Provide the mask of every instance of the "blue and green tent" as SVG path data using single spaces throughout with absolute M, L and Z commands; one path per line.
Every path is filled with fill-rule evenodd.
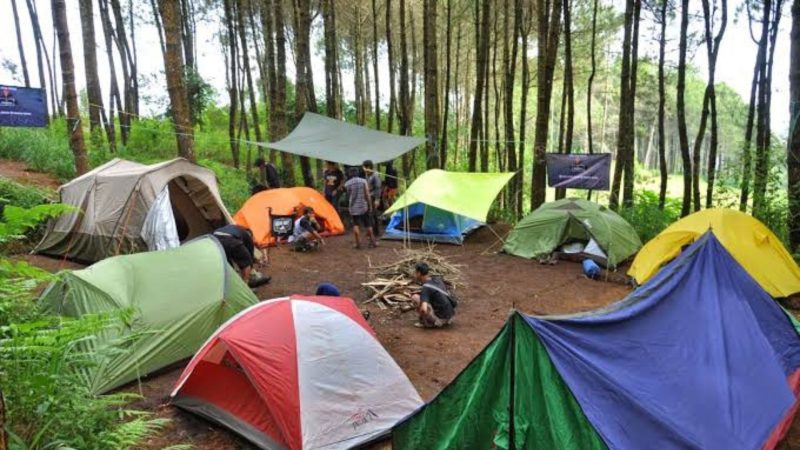
M 787 430 L 796 409 L 800 362 L 800 338 L 790 317 L 740 266 L 710 232 L 706 234 L 633 294 L 607 307 L 580 315 L 540 317 L 514 313 L 498 335 L 438 396 L 400 423 L 393 432 L 394 449 L 504 448 L 509 449 L 690 449 L 724 448 L 749 449 L 773 448 Z

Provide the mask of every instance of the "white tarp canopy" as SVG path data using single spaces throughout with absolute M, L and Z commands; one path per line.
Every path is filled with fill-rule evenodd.
M 285 138 L 276 142 L 260 144 L 265 147 L 298 155 L 350 165 L 359 165 L 366 160 L 371 160 L 376 163 L 390 161 L 424 143 L 424 138 L 396 135 L 348 123 L 306 111 L 298 126 Z

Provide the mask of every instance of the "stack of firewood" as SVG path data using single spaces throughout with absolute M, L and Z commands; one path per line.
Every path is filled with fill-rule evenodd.
M 415 267 L 417 263 L 424 262 L 428 264 L 431 270 L 431 275 L 442 277 L 450 289 L 455 289 L 459 286 L 461 275 L 460 265 L 449 262 L 446 257 L 435 252 L 434 247 L 431 246 L 425 249 L 408 249 L 396 250 L 397 258 L 393 263 L 382 265 L 372 265 L 371 260 L 368 269 L 368 275 L 369 281 L 361 284 L 368 292 L 369 298 L 363 303 L 370 303 L 375 302 L 382 310 L 391 307 L 407 310 L 411 308 L 411 296 L 419 292 L 421 287 L 414 279 Z

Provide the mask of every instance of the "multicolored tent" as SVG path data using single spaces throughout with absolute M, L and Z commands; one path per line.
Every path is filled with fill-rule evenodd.
M 85 378 L 94 393 L 103 393 L 178 361 L 191 357 L 218 326 L 230 317 L 259 301 L 228 263 L 220 244 L 212 237 L 204 237 L 175 249 L 108 258 L 82 270 L 60 272 L 57 280 L 43 294 L 40 301 L 48 312 L 71 317 L 105 313 L 132 313 L 124 328 L 107 332 L 86 344 L 97 350 L 97 365 Z M 126 340 L 124 351 L 111 354 L 100 350 L 112 342 Z
M 261 247 L 276 244 L 276 239 L 273 233 L 273 218 L 277 216 L 287 217 L 293 220 L 301 215 L 303 207 L 313 207 L 316 218 L 322 228 L 321 232 L 323 236 L 344 234 L 344 226 L 334 206 L 329 203 L 319 191 L 306 187 L 294 187 L 264 190 L 250 197 L 234 216 L 234 221 L 238 224 L 248 228 L 253 232 L 253 237 L 256 245 Z
M 341 297 L 307 296 L 293 296 L 266 301 L 251 307 L 227 322 L 207 341 L 185 369 L 171 395 L 173 404 L 226 426 L 263 449 L 344 449 L 363 444 L 385 434 L 400 420 L 422 404 L 422 400 L 404 373 L 381 345 L 351 299 Z
M 514 173 L 472 173 L 450 172 L 438 169 L 431 169 L 420 175 L 384 214 L 393 214 L 383 236 L 384 239 L 407 239 L 435 242 L 462 244 L 465 235 L 483 225 L 493 202 L 499 193 L 512 177 Z
M 800 292 L 800 268 L 778 238 L 762 223 L 750 215 L 731 209 L 706 209 L 690 215 L 672 224 L 644 246 L 634 260 L 628 273 L 640 284 L 644 283 L 660 270 L 663 265 L 681 253 L 682 249 L 710 230 L 733 257 L 772 297 L 781 298 Z
M 672 449 L 701 448 L 772 449 L 784 435 L 796 411 L 800 382 L 800 338 L 789 317 L 730 255 L 710 232 L 693 244 L 649 282 L 624 299 L 605 308 L 580 315 L 555 317 L 535 317 L 515 313 L 498 335 L 457 378 L 434 399 L 394 428 L 394 449 L 492 448 L 615 449 Z
M 565 244 L 576 241 L 584 243 L 594 242 L 599 249 L 587 252 L 586 256 L 608 267 L 614 268 L 637 252 L 642 245 L 637 233 L 627 221 L 613 211 L 596 203 L 579 199 L 563 199 L 552 202 L 545 203 L 520 221 L 509 235 L 503 249 L 506 253 L 527 258 L 535 258 L 549 255 Z

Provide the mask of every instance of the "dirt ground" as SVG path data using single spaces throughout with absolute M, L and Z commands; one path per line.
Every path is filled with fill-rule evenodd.
M 43 173 L 30 171 L 24 163 L 15 161 L 4 160 L 0 160 L 0 176 L 10 179 L 18 183 L 40 187 L 47 188 L 54 190 L 59 187 L 59 183 L 57 179 L 51 175 Z
M 584 277 L 579 264 L 564 261 L 552 266 L 486 251 L 497 248 L 497 239 L 490 229 L 484 228 L 474 233 L 463 246 L 439 245 L 436 250 L 462 266 L 464 286 L 458 291 L 460 301 L 454 326 L 446 329 L 425 330 L 414 327 L 415 318 L 412 312 L 404 314 L 394 310 L 383 310 L 372 304 L 365 306 L 371 313 L 369 321 L 381 342 L 404 370 L 424 399 L 431 399 L 466 366 L 502 327 L 511 310 L 515 309 L 532 314 L 570 313 L 594 309 L 625 296 L 631 289 L 619 283 L 588 280 Z M 392 261 L 400 242 L 381 241 L 378 249 L 356 250 L 351 247 L 352 235 L 330 237 L 319 253 L 294 253 L 283 247 L 271 250 L 267 273 L 273 277 L 272 283 L 257 290 L 258 298 L 266 299 L 298 293 L 313 293 L 318 282 L 334 282 L 344 294 L 360 303 L 368 297 L 359 284 L 366 280 L 366 270 L 370 261 L 375 264 Z M 198 449 L 252 449 L 245 441 L 223 428 L 168 405 L 167 397 L 183 367 L 183 362 L 123 389 L 141 394 L 144 399 L 131 406 L 173 420 L 163 432 L 138 448 L 157 449 L 176 444 L 191 444 Z M 23 260 L 52 271 L 81 267 L 71 262 L 34 255 L 23 255 Z M 796 420 L 781 449 L 800 449 L 800 421 Z M 507 226 L 495 225 L 493 230 L 502 236 L 509 230 Z M 0 175 L 4 175 L 9 163 L 2 161 L 0 165 Z M 390 448 L 386 442 L 374 448 Z

